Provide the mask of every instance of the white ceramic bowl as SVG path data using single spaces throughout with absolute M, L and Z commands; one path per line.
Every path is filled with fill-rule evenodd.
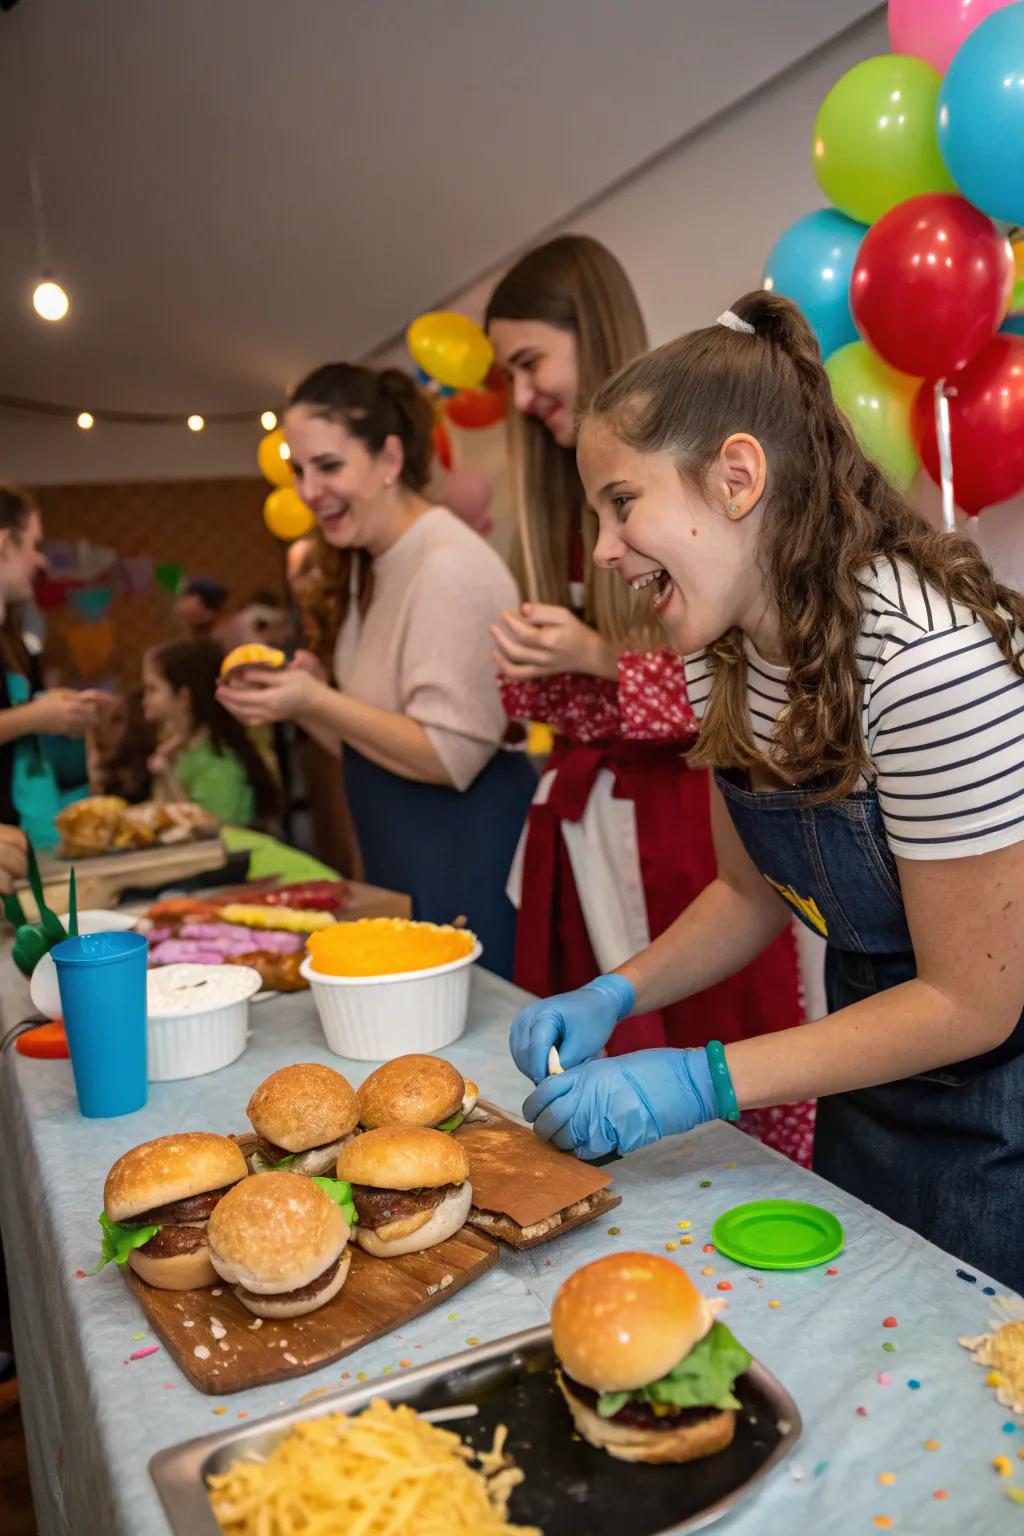
M 179 963 L 150 969 L 147 980 L 147 1045 L 149 1082 L 175 1080 L 207 1074 L 230 1064 L 244 1052 L 247 1043 L 250 1000 L 262 989 L 262 979 L 256 970 L 248 966 Z
M 56 965 L 48 952 L 38 961 L 30 979 L 30 996 L 35 1009 L 49 1020 L 60 1019 L 62 1012 Z M 87 909 L 78 913 L 78 932 L 82 934 L 135 930 L 138 924 L 137 916 L 122 912 Z M 66 930 L 69 924 L 69 914 L 58 914 Z
M 300 974 L 309 981 L 328 1047 L 338 1055 L 356 1060 L 384 1061 L 400 1054 L 437 1051 L 462 1036 L 467 1022 L 471 968 L 483 952 L 478 941 L 470 953 L 439 967 L 390 975 L 350 977 L 323 975 L 313 969 L 311 956 L 305 957 Z

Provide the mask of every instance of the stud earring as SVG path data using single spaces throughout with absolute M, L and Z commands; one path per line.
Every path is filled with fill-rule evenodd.
M 730 504 L 726 509 L 726 515 L 731 520 L 737 520 L 741 515 L 741 509 L 735 504 Z

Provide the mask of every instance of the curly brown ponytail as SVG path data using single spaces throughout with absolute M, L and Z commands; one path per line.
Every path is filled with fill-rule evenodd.
M 781 768 L 797 780 L 825 779 L 828 800 L 849 794 L 869 766 L 861 729 L 862 689 L 855 652 L 864 614 L 857 579 L 863 568 L 879 558 L 902 559 L 951 602 L 965 604 L 986 624 L 1013 670 L 1024 676 L 1024 663 L 1015 630 L 1024 629 L 1024 597 L 998 582 L 971 538 L 935 529 L 901 497 L 859 447 L 849 423 L 835 403 L 814 335 L 794 304 L 780 295 L 755 290 L 733 304 L 732 311 L 754 334 L 715 324 L 662 347 L 619 372 L 597 393 L 590 414 L 607 418 L 629 445 L 643 452 L 673 452 L 683 473 L 700 486 L 728 435 L 746 431 L 761 442 L 770 466 L 761 545 L 770 594 L 779 614 L 787 650 L 789 706 L 778 722 L 771 764 L 755 746 L 747 709 L 745 654 L 739 633 L 725 634 L 708 651 L 714 679 L 699 741 L 688 760 L 697 765 Z

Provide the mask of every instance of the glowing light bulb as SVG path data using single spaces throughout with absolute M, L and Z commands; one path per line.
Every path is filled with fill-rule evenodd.
M 260 419 L 262 427 L 267 431 L 272 431 L 277 425 L 277 415 L 272 411 L 267 410 L 263 412 Z
M 67 293 L 58 283 L 48 279 L 37 284 L 32 296 L 33 307 L 40 317 L 50 322 L 56 322 L 61 320 L 69 313 L 70 303 Z
M 89 411 L 82 411 L 77 418 L 77 424 L 80 429 L 85 430 L 90 430 L 94 425 L 94 417 Z
M 203 430 L 205 425 L 204 418 L 198 414 L 194 414 L 189 416 L 187 423 L 188 428 L 193 432 L 199 432 Z
M 281 459 L 287 461 L 291 458 L 290 448 L 287 442 L 281 442 L 279 450 Z

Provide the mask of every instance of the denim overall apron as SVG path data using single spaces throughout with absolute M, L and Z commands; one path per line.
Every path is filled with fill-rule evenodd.
M 353 817 L 367 882 L 410 895 L 415 919 L 445 923 L 462 914 L 483 945 L 482 964 L 498 975 L 511 981 L 514 961 L 516 912 L 505 891 L 506 878 L 537 785 L 536 773 L 525 754 L 498 750 L 467 790 L 411 781 L 382 768 L 346 744 L 342 755 L 345 791 Z
M 896 1082 L 822 1098 L 818 1105 L 813 1167 L 823 1177 L 1018 1291 L 1024 1292 L 1024 1014 L 1009 1039 L 987 1055 Z M 715 778 L 739 835 L 758 870 L 787 901 L 801 921 L 827 940 L 825 979 L 830 1013 L 914 978 L 917 968 L 896 870 L 875 791 L 869 788 L 832 803 L 812 804 L 812 791 L 751 792 L 745 772 L 716 770 Z

